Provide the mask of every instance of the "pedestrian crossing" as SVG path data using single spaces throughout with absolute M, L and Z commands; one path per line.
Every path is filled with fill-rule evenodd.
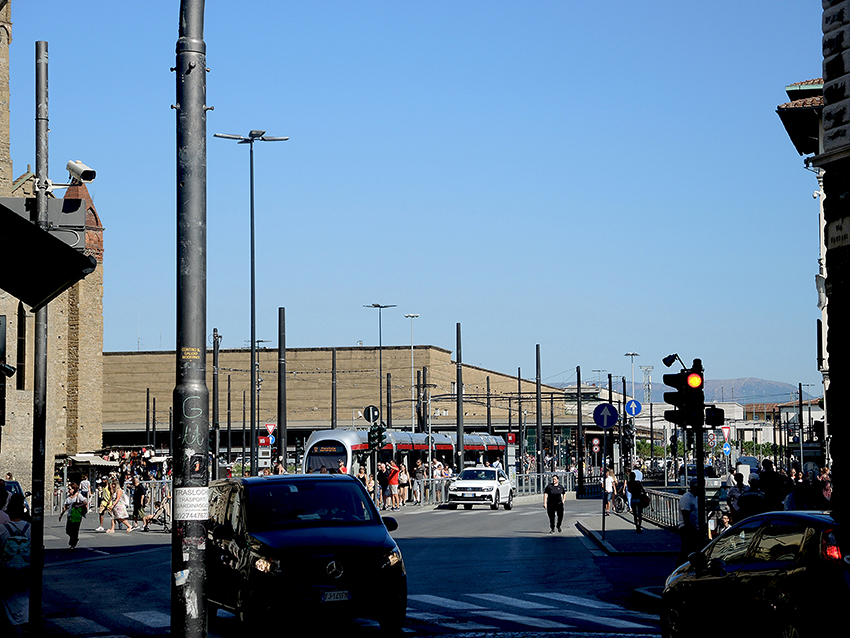
M 426 632 L 429 625 L 431 633 L 466 631 L 474 632 L 539 630 L 605 633 L 614 632 L 632 635 L 657 635 L 659 631 L 658 617 L 592 598 L 557 592 L 528 592 L 511 596 L 493 593 L 469 593 L 453 598 L 432 594 L 412 594 L 408 596 L 408 624 L 413 632 Z

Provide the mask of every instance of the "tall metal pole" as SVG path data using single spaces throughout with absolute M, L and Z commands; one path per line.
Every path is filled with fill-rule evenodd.
M 332 348 L 332 385 L 331 408 L 331 429 L 336 429 L 337 425 L 337 365 L 336 348 Z
M 537 472 L 541 474 L 544 470 L 543 441 L 542 404 L 541 358 L 540 353 L 540 344 L 536 344 L 536 368 L 535 385 L 536 433 L 537 449 L 536 453 L 537 463 Z
M 257 423 L 256 412 L 257 365 L 256 332 L 256 293 L 255 270 L 255 216 L 254 193 L 254 148 L 253 139 L 249 142 L 250 154 L 250 283 L 250 386 L 251 390 L 250 409 L 250 441 L 251 475 L 258 475 Z
M 281 307 L 278 310 L 278 394 L 277 401 L 278 423 L 279 449 L 284 469 L 286 469 L 287 457 L 287 414 L 286 391 L 286 349 L 285 326 L 285 308 Z
M 33 407 L 32 480 L 32 515 L 31 536 L 29 620 L 31 634 L 36 635 L 43 623 L 42 611 L 44 554 L 44 526 L 46 429 L 48 312 L 46 305 L 35 312 L 35 327 Z M 36 46 L 36 203 L 38 227 L 46 231 L 47 227 L 48 135 L 48 43 L 43 41 L 37 41 Z
M 577 496 L 584 496 L 584 438 L 582 418 L 582 390 L 581 369 L 578 365 L 576 368 L 577 382 L 577 426 L 576 449 L 576 457 L 578 466 L 577 489 Z
M 227 460 L 228 464 L 232 462 L 232 420 L 231 387 L 231 375 L 228 373 L 227 382 Z
M 464 433 L 463 394 L 462 357 L 461 344 L 461 324 L 457 322 L 456 327 L 457 359 L 456 380 L 456 401 L 457 423 L 457 472 L 463 471 L 464 466 L 464 443 L 463 439 Z
M 177 157 L 177 296 L 176 383 L 173 393 L 175 419 L 174 434 L 174 494 L 171 565 L 171 636 L 203 637 L 207 634 L 207 604 L 204 584 L 206 578 L 205 545 L 208 510 L 209 393 L 206 384 L 206 65 L 203 35 L 204 0 L 181 0 L 178 39 L 176 46 L 176 135 Z
M 220 434 L 220 410 L 219 405 L 220 401 L 219 390 L 219 360 L 221 335 L 215 327 L 213 333 L 213 375 L 212 426 L 214 430 L 214 444 L 212 468 L 212 478 L 216 479 L 220 478 L 219 473 Z
M 413 406 L 415 402 L 414 385 L 414 351 L 413 328 L 413 320 L 419 317 L 419 314 L 414 314 L 404 314 L 405 318 L 409 318 L 411 321 L 411 432 L 415 432 L 416 416 Z

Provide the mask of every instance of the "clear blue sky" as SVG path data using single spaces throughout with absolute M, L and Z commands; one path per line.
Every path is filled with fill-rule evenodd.
M 206 2 L 208 133 L 208 332 L 218 327 L 225 347 L 245 347 L 249 338 L 248 147 L 211 137 L 216 132 L 245 134 L 253 128 L 292 140 L 256 145 L 258 338 L 277 342 L 277 307 L 286 307 L 289 347 L 375 345 L 378 339 L 377 313 L 363 304 L 398 304 L 383 313 L 383 344 L 409 345 L 411 326 L 403 313 L 415 313 L 414 342 L 455 349 L 455 323 L 462 323 L 464 363 L 534 378 L 535 344 L 541 344 L 543 378 L 552 383 L 573 380 L 577 364 L 588 379 L 595 368 L 630 378 L 628 351 L 637 351 L 636 365 L 654 365 L 653 384 L 661 384 L 662 356 L 677 351 L 685 361 L 701 356 L 710 379 L 749 377 L 817 384 L 816 355 L 817 185 L 788 138 L 774 109 L 786 99 L 784 85 L 821 76 L 821 4 L 813 0 L 682 2 L 281 2 Z M 12 1 L 12 152 L 16 176 L 34 162 L 34 53 L 36 40 L 49 41 L 51 178 L 62 182 L 66 160 L 78 158 L 99 172 L 90 190 L 105 227 L 105 351 L 175 348 L 175 74 L 179 1 L 135 3 L 95 0 L 80 4 Z

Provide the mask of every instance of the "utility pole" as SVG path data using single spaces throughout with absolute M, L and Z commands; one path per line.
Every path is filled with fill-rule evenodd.
M 174 431 L 173 518 L 171 564 L 171 637 L 204 638 L 207 634 L 207 619 L 205 542 L 207 535 L 208 506 L 209 394 L 206 383 L 206 62 L 203 35 L 204 0 L 182 0 L 180 5 L 179 36 L 176 47 L 176 78 L 177 214 L 177 294 L 176 383 L 173 393 L 175 420 Z

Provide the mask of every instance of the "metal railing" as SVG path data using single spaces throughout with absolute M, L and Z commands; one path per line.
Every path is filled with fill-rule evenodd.
M 171 497 L 172 491 L 172 480 L 159 480 L 143 481 L 139 484 L 146 486 L 148 490 L 149 503 L 148 510 L 151 509 L 155 501 L 162 501 L 164 497 Z M 67 485 L 59 485 L 54 490 L 51 505 L 51 513 L 58 514 L 62 509 L 64 502 L 67 497 Z M 100 498 L 97 489 L 93 489 L 89 494 L 88 499 L 88 508 L 90 512 L 97 512 L 100 504 Z M 134 488 L 131 482 L 125 482 L 123 489 L 129 503 L 128 512 L 132 514 L 133 493 Z

